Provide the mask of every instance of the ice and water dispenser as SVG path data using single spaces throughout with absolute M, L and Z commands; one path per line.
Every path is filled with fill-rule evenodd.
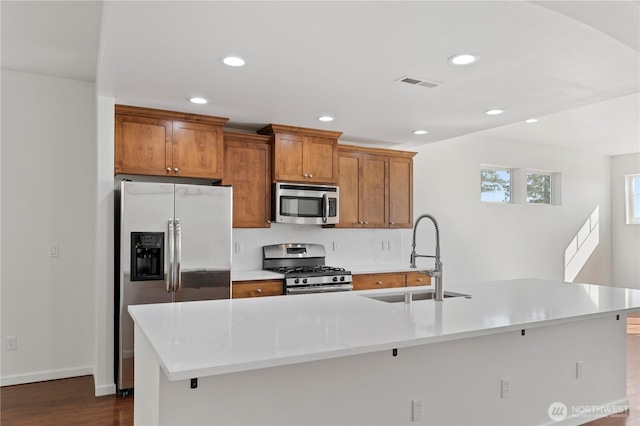
M 131 281 L 164 280 L 164 232 L 131 232 Z

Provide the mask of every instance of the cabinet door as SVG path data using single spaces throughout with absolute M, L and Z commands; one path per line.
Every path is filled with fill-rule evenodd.
M 430 277 L 423 273 L 417 272 L 408 272 L 406 275 L 406 286 L 423 286 L 431 284 Z
M 172 151 L 171 147 L 172 135 L 172 121 L 163 119 L 125 115 L 116 115 L 115 120 L 115 173 L 154 175 L 166 175 L 170 173 L 166 169 L 172 166 Z
M 390 156 L 389 161 L 389 228 L 412 228 L 413 224 L 412 212 L 413 214 L 412 196 L 413 190 L 412 186 L 413 176 L 412 164 L 413 162 L 411 158 L 397 157 Z
M 282 295 L 283 293 L 283 284 L 282 280 L 257 280 L 255 281 L 234 281 L 232 284 L 232 299 L 238 298 L 259 297 Z
M 271 147 L 269 143 L 243 141 L 240 136 L 229 140 L 225 134 L 225 164 L 224 183 L 233 187 L 233 228 L 270 228 L 271 204 Z
M 302 136 L 285 134 L 277 134 L 274 146 L 274 180 L 279 181 L 283 181 L 306 182 L 303 167 L 303 151 L 304 139 Z
M 224 167 L 224 150 L 222 132 L 222 126 L 200 123 L 174 121 L 173 126 L 173 171 L 175 176 L 202 178 L 212 178 L 219 179 L 223 177 Z
M 339 152 L 339 189 L 340 193 L 339 206 L 339 222 L 335 227 L 348 228 L 361 227 L 361 194 L 362 154 L 351 152 Z
M 369 154 L 363 154 L 362 182 L 362 220 L 364 223 L 363 227 L 380 228 L 384 228 L 388 227 L 388 157 L 383 155 Z
M 320 137 L 304 136 L 304 156 L 303 175 L 308 181 L 318 183 L 336 183 L 338 175 L 336 141 L 335 139 Z
M 388 288 L 405 287 L 406 283 L 406 274 L 402 273 L 398 274 L 392 273 L 383 273 L 379 274 L 359 274 L 353 276 L 353 282 L 354 290 L 361 290 L 381 288 Z

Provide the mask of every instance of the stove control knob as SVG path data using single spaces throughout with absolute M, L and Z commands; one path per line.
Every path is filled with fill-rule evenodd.
M 332 280 L 335 281 L 333 282 L 338 281 L 338 277 L 333 277 Z
M 307 283 L 307 279 L 305 277 L 303 280 L 304 285 L 305 284 Z
M 340 278 L 340 281 L 344 281 L 345 279 L 344 275 L 343 277 L 342 275 Z
M 294 281 L 295 284 L 298 284 L 299 283 L 299 279 L 297 277 Z

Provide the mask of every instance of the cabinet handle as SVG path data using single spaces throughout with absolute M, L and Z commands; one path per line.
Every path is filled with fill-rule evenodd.
M 365 221 L 364 224 L 368 224 L 368 221 Z
M 377 281 L 376 284 L 378 285 L 382 285 L 382 282 L 381 281 Z
M 176 173 L 180 170 L 177 168 L 178 167 L 174 168 L 174 172 L 176 172 Z
M 256 293 L 259 294 L 261 294 L 262 291 L 259 287 L 257 290 L 256 288 Z
M 270 224 L 273 222 L 270 220 L 266 220 L 266 223 Z
M 395 222 L 390 222 L 390 225 L 395 225 Z
M 171 172 L 171 167 L 167 167 L 166 170 L 167 172 Z
M 419 282 L 421 282 L 424 281 L 420 278 L 416 280 Z
M 308 175 L 309 178 L 313 178 L 313 175 L 311 174 Z

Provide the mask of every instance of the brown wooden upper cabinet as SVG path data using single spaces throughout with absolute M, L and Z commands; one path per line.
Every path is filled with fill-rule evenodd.
M 228 119 L 224 118 L 128 106 L 115 105 L 115 174 L 131 174 L 216 179 L 222 179 L 224 172 L 223 126 Z
M 412 228 L 413 173 L 412 166 L 415 153 L 411 152 L 364 148 L 345 145 L 339 145 L 338 149 L 339 165 L 339 178 L 340 198 L 339 223 L 336 227 L 347 228 Z
M 338 182 L 338 170 L 337 141 L 342 133 L 289 126 L 271 124 L 257 131 L 259 134 L 268 135 L 273 138 L 273 182 L 278 181 L 325 184 L 334 184 Z
M 233 228 L 270 228 L 271 206 L 271 145 L 269 136 L 229 132 L 225 131 L 224 135 L 225 155 L 224 153 L 225 162 L 224 185 L 233 185 Z

